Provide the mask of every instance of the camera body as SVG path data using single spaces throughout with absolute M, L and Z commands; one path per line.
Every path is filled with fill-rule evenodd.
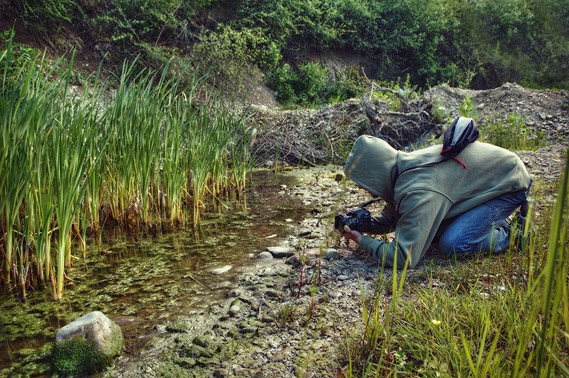
M 340 214 L 335 217 L 334 229 L 341 233 L 344 233 L 344 226 L 347 225 L 351 230 L 355 230 L 359 232 L 370 232 L 371 228 L 371 215 L 370 211 L 364 208 L 359 208 L 349 212 L 345 215 Z

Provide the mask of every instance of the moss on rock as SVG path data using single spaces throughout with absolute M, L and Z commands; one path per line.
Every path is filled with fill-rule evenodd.
M 72 338 L 55 344 L 53 351 L 53 359 L 54 369 L 59 373 L 65 375 L 78 375 L 99 372 L 112 363 L 112 358 L 106 355 L 94 345 L 93 341 L 88 339 Z
M 85 328 L 80 327 L 71 331 L 67 337 L 56 342 L 53 348 L 53 366 L 55 371 L 64 376 L 88 374 L 99 372 L 103 370 L 108 366 L 112 365 L 114 356 L 121 355 L 124 344 L 124 338 L 120 327 L 100 313 L 103 318 L 107 320 L 109 328 L 105 336 L 96 337 L 89 332 L 85 333 Z

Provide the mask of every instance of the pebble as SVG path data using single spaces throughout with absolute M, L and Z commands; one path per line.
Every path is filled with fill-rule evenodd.
M 299 256 L 293 255 L 286 260 L 286 264 L 287 264 L 291 265 L 295 267 L 299 265 L 300 265 L 301 261 L 298 257 Z
M 334 249 L 328 249 L 326 252 L 325 258 L 328 260 L 332 260 L 333 259 L 338 258 L 339 254 L 340 253 L 336 250 Z
M 333 291 L 328 294 L 330 298 L 336 299 L 340 298 L 342 295 L 342 293 L 338 291 Z
M 271 356 L 270 359 L 273 361 L 283 361 L 288 355 L 291 351 L 290 347 L 286 347 L 278 351 Z
M 316 351 L 322 348 L 326 343 L 326 341 L 324 340 L 317 340 L 317 341 L 311 344 L 311 349 Z
M 266 251 L 262 252 L 257 255 L 257 259 L 265 260 L 268 259 L 272 259 L 273 257 L 273 255 L 269 252 Z
M 221 378 L 226 377 L 229 375 L 227 370 L 225 369 L 217 368 L 213 373 L 213 377 L 217 378 Z
M 306 251 L 306 256 L 310 258 L 318 258 L 320 255 L 320 249 L 318 248 L 312 248 Z
M 227 265 L 220 268 L 214 269 L 210 272 L 217 275 L 225 274 L 223 273 L 225 273 L 232 269 L 232 267 L 231 265 Z
M 272 246 L 274 247 L 267 247 L 267 250 L 271 253 L 273 257 L 278 258 L 283 258 L 292 256 L 294 253 L 294 251 L 292 247 L 277 246 Z
M 339 279 L 337 280 L 343 281 L 347 280 L 350 278 L 346 275 L 342 274 L 337 277 Z
M 312 233 L 312 230 L 307 228 L 302 228 L 298 234 L 299 237 L 303 237 L 308 236 Z
M 240 308 L 239 304 L 235 304 L 231 306 L 229 310 L 229 314 L 232 316 L 234 316 L 238 315 L 241 310 L 241 306 Z
M 244 324 L 241 328 L 240 326 L 239 332 L 244 334 L 251 333 L 255 333 L 257 329 L 257 328 L 249 324 L 245 325 Z

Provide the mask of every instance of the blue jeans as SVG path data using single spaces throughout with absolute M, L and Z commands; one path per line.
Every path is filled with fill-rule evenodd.
M 498 253 L 507 249 L 509 245 L 511 229 L 506 220 L 510 214 L 526 200 L 529 189 L 501 195 L 461 214 L 454 219 L 440 237 L 439 244 L 442 252 L 447 256 L 466 257 L 480 251 Z

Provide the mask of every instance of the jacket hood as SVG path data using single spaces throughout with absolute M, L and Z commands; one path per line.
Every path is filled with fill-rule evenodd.
M 357 184 L 370 192 L 375 196 L 378 196 L 387 201 L 393 202 L 394 198 L 394 187 L 397 174 L 397 164 L 398 152 L 386 142 L 381 139 L 365 135 L 359 137 L 356 141 L 348 158 L 344 167 L 344 174 Z

